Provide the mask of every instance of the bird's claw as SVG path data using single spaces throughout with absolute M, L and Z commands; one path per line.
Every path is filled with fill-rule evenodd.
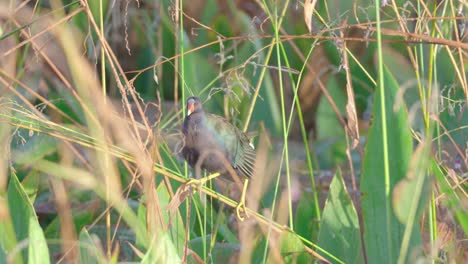
M 200 190 L 202 186 L 202 182 L 201 184 L 200 180 L 196 179 L 191 179 L 184 183 L 185 189 L 193 188 L 195 191 L 195 192 Z
M 245 203 L 239 203 L 236 207 L 236 211 L 237 217 L 241 222 L 245 220 L 245 218 L 249 216 L 248 215 L 246 208 Z M 245 214 L 246 217 L 244 217 Z
M 246 217 L 250 217 L 249 216 L 246 209 L 246 193 L 249 180 L 247 178 L 244 182 L 244 183 L 241 195 L 240 200 L 237 206 L 236 207 L 236 213 L 238 218 L 241 222 L 245 220 L 245 217 L 241 214 L 243 213 Z
M 242 222 L 247 218 L 249 217 L 245 203 L 245 199 L 241 199 L 241 200 L 236 207 L 236 214 L 238 219 Z

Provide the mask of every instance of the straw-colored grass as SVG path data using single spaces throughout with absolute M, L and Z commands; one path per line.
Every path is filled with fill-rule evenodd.
M 48 1 L 5 1 L 0 3 L 0 226 L 0 263 L 106 263 L 129 262 L 156 263 L 291 263 L 414 263 L 421 261 L 436 263 L 466 263 L 468 222 L 467 197 L 467 105 L 468 93 L 466 3 L 454 0 L 432 1 L 212 1 L 165 1 L 52 0 Z M 185 184 L 200 169 L 188 167 L 179 154 L 183 141 L 180 130 L 185 114 L 185 99 L 193 94 L 201 98 L 207 111 L 217 113 L 246 132 L 255 132 L 257 159 L 247 193 L 247 221 L 239 221 L 234 214 L 241 193 L 238 184 L 216 179 L 196 189 Z

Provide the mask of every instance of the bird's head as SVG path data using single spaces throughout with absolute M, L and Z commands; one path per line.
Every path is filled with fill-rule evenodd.
M 203 110 L 200 99 L 197 97 L 189 97 L 186 102 L 187 112 L 187 116 L 189 116 L 193 113 L 195 113 L 203 111 Z

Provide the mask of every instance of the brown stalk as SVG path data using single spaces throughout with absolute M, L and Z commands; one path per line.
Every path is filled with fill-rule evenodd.
M 356 108 L 355 101 L 354 91 L 352 87 L 352 82 L 350 69 L 348 59 L 348 52 L 347 45 L 346 41 L 342 41 L 341 53 L 343 65 L 342 66 L 346 73 L 346 86 L 347 98 L 346 111 L 347 121 L 345 126 L 347 147 L 346 153 L 349 163 L 352 182 L 353 189 L 356 191 L 358 190 L 356 182 L 356 178 L 354 172 L 354 168 L 351 153 L 352 150 L 358 148 L 360 143 L 359 136 L 358 120 Z M 341 37 L 345 37 L 345 33 L 341 31 Z M 342 25 L 346 25 L 347 21 L 348 20 L 344 20 Z M 349 140 L 351 140 L 351 145 L 349 144 Z

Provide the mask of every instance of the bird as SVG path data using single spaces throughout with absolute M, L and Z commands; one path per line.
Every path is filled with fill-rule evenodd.
M 183 147 L 181 152 L 183 157 L 192 168 L 200 167 L 210 173 L 218 173 L 224 179 L 235 181 L 237 174 L 244 182 L 241 198 L 236 210 L 238 218 L 243 222 L 244 218 L 241 214 L 242 211 L 247 214 L 245 206 L 245 194 L 249 179 L 253 177 L 256 153 L 254 148 L 250 141 L 248 135 L 221 116 L 205 112 L 201 102 L 198 97 L 193 96 L 186 99 L 186 104 L 187 114 L 183 122 L 182 131 L 184 138 Z M 191 183 L 197 183 L 197 180 L 191 180 Z M 232 175 L 233 170 L 236 175 Z

